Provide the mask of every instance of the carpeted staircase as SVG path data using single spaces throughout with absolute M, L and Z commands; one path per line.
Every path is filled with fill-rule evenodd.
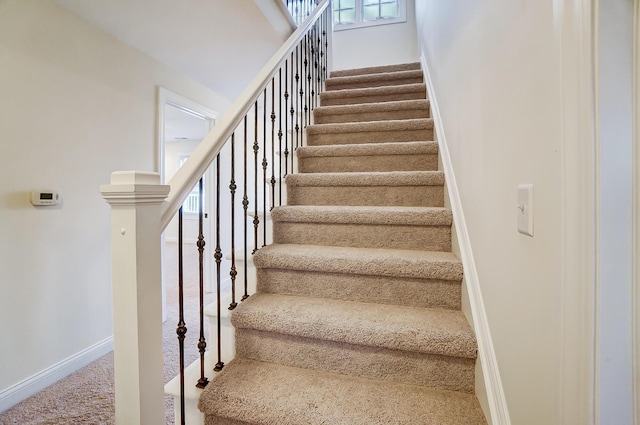
M 474 393 L 474 372 L 477 349 L 474 333 L 460 310 L 462 265 L 451 251 L 451 212 L 444 208 L 444 174 L 438 170 L 437 145 L 433 140 L 433 127 L 420 68 L 418 63 L 335 72 L 328 81 L 319 106 L 314 112 L 314 125 L 307 128 L 308 146 L 298 148 L 299 173 L 287 176 L 287 205 L 273 209 L 274 244 L 261 249 L 254 255 L 259 291 L 244 302 L 231 314 L 236 331 L 236 357 L 204 390 L 199 405 L 207 425 L 292 425 L 403 424 L 464 425 L 487 424 Z

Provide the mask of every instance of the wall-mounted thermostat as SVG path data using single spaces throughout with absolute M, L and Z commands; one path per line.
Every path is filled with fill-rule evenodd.
M 60 199 L 59 193 L 56 191 L 33 191 L 31 194 L 31 203 L 35 206 L 49 206 L 58 204 Z

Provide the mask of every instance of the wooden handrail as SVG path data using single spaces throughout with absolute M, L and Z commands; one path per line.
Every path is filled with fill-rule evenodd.
M 206 136 L 183 165 L 169 182 L 171 189 L 166 201 L 162 206 L 161 221 L 161 230 L 165 229 L 195 185 L 227 142 L 238 125 L 254 104 L 254 103 L 277 70 L 329 5 L 331 0 L 323 0 L 313 12 L 307 18 L 272 57 L 216 124 L 212 131 Z

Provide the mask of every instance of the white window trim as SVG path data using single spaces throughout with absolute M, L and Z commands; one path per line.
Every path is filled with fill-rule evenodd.
M 362 0 L 355 0 L 355 22 L 348 24 L 333 24 L 333 31 L 339 31 L 360 28 L 376 26 L 407 22 L 406 13 L 406 0 L 398 0 L 398 17 L 390 19 L 381 19 L 373 21 L 363 21 L 362 12 L 363 8 L 362 4 Z M 333 12 L 332 17 L 333 19 Z

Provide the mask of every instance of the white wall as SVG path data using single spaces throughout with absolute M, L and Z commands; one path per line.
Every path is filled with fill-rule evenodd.
M 17 384 L 110 337 L 112 331 L 109 238 L 109 206 L 100 196 L 99 185 L 107 183 L 113 170 L 156 170 L 156 90 L 159 85 L 223 113 L 228 106 L 228 101 L 161 64 L 103 33 L 48 2 L 27 2 L 16 0 L 1 0 L 0 5 L 0 127 L 3 133 L 0 148 L 0 282 L 2 289 L 0 300 L 0 358 L 0 411 L 7 407 L 1 398 Z M 61 206 L 35 209 L 28 201 L 30 190 L 41 188 L 59 190 L 63 198 Z
M 416 0 L 416 15 L 420 50 L 428 65 L 444 128 L 444 136 L 449 150 L 476 266 L 511 422 L 518 425 L 586 423 L 576 419 L 561 420 L 563 405 L 563 355 L 563 332 L 581 333 L 590 325 L 587 321 L 562 324 L 567 297 L 563 293 L 565 250 L 577 247 L 566 246 L 563 227 L 565 198 L 565 132 L 563 118 L 567 101 L 563 97 L 563 69 L 572 69 L 574 64 L 564 64 L 561 32 L 562 2 L 548 0 L 535 2 L 504 0 L 473 1 Z M 534 237 L 517 233 L 516 187 L 523 183 L 534 184 Z M 580 382 L 567 383 L 589 389 L 588 376 L 579 376 Z M 579 353 L 572 363 L 579 364 L 591 353 Z M 589 140 L 584 139 L 584 149 L 588 149 Z M 579 298 L 580 293 L 568 294 Z
M 333 36 L 333 70 L 338 70 L 382 65 L 417 62 L 419 58 L 415 24 L 415 8 L 414 1 L 407 0 L 407 22 L 334 31 Z
M 632 200 L 632 104 L 633 88 L 632 73 L 633 45 L 633 2 L 628 0 L 606 0 L 598 3 L 598 79 L 600 163 L 599 184 L 599 249 L 598 352 L 598 415 L 600 425 L 631 424 L 633 420 L 632 281 L 632 237 L 633 233 Z

